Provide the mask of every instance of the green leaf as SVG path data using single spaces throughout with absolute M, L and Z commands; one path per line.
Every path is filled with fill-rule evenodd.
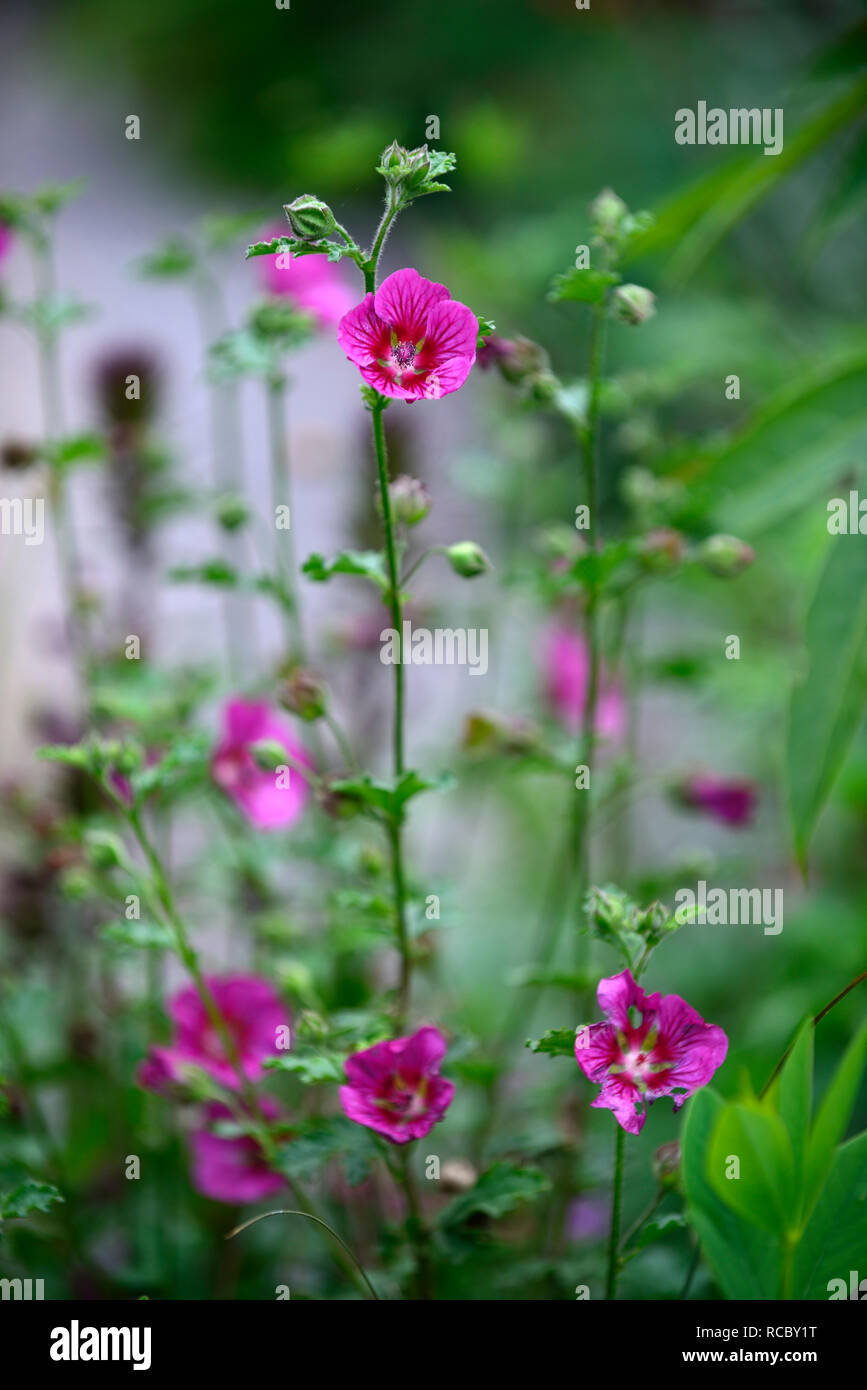
M 574 301 L 593 304 L 602 302 L 609 288 L 620 282 L 621 276 L 614 272 L 574 267 L 566 272 L 555 277 L 548 295 L 550 301 Z
M 278 1169 L 291 1178 L 305 1181 L 315 1176 L 326 1164 L 339 1159 L 349 1182 L 354 1185 L 366 1178 L 371 1164 L 380 1154 L 380 1148 L 370 1131 L 342 1116 L 326 1120 L 314 1121 L 299 1131 L 278 1151 L 277 1162 Z
M 145 278 L 180 278 L 188 275 L 195 270 L 196 262 L 195 252 L 191 246 L 181 239 L 176 237 L 166 239 L 155 251 L 140 258 L 135 264 L 136 273 Z
M 559 1028 L 547 1030 L 541 1038 L 536 1040 L 527 1039 L 525 1045 L 531 1052 L 553 1056 L 568 1056 L 574 1059 L 575 1053 L 575 1040 L 576 1034 L 574 1028 Z
M 786 773 L 796 855 L 804 871 L 811 837 L 861 720 L 867 698 L 867 547 L 860 536 L 837 536 L 829 542 L 827 559 L 806 620 L 806 645 L 809 664 L 806 677 L 795 686 L 791 699 L 786 757 Z
M 335 780 L 330 784 L 331 790 L 344 796 L 356 799 L 362 804 L 395 820 L 401 819 L 407 803 L 416 796 L 426 791 L 448 790 L 454 783 L 454 779 L 449 773 L 433 779 L 426 779 L 413 770 L 407 770 L 395 785 L 375 779 L 366 773 L 358 777 Z
M 794 1256 L 791 1297 L 797 1299 L 828 1299 L 828 1282 L 836 1277 L 848 1281 L 851 1268 L 863 1272 L 864 1255 L 867 1250 L 867 1131 L 847 1143 L 837 1150 L 826 1180 Z
M 295 1074 L 304 1085 L 340 1082 L 344 1080 L 343 1058 L 337 1055 L 328 1055 L 321 1052 L 300 1049 L 294 1052 L 266 1059 L 263 1064 L 265 1068 Z
M 154 949 L 158 950 L 175 949 L 175 939 L 169 928 L 159 922 L 142 920 L 138 921 L 123 919 L 103 926 L 100 931 L 100 938 L 116 946 L 139 949 Z
M 867 351 L 861 347 L 814 366 L 785 385 L 740 429 L 710 454 L 704 474 L 696 479 L 691 491 L 691 507 L 713 513 L 715 528 L 748 539 L 779 523 L 820 497 L 824 508 L 828 493 L 852 467 L 852 460 L 867 441 Z
M 439 1214 L 438 1223 L 445 1228 L 453 1228 L 464 1223 L 479 1213 L 497 1220 L 524 1203 L 535 1200 L 549 1188 L 550 1184 L 546 1175 L 539 1169 L 519 1166 L 500 1160 L 479 1177 L 473 1188 L 452 1200 Z
M 721 1097 L 710 1088 L 703 1088 L 689 1101 L 681 1140 L 682 1153 L 681 1173 L 688 1206 L 688 1216 L 720 1288 L 728 1299 L 766 1300 L 778 1297 L 782 1254 L 780 1243 L 744 1220 L 717 1196 L 706 1175 L 706 1162 L 713 1130 L 726 1107 Z
M 20 1219 L 35 1211 L 46 1212 L 56 1203 L 66 1201 L 59 1190 L 51 1184 L 31 1179 L 27 1179 L 11 1191 L 0 1196 L 0 1220 Z
M 806 1157 L 812 1105 L 814 1027 L 812 1017 L 804 1020 L 781 1072 L 769 1094 L 768 1100 L 775 1105 L 786 1129 L 792 1146 L 799 1207 L 803 1194 L 806 1166 Z
M 384 556 L 381 552 L 367 551 L 346 551 L 337 555 L 333 561 L 328 561 L 319 553 L 312 553 L 301 567 L 301 572 L 316 582 L 325 582 L 336 574 L 349 574 L 362 576 L 372 581 L 384 594 L 389 591 L 389 583 Z
M 718 1118 L 706 1156 L 706 1174 L 712 1187 L 721 1199 L 743 1218 L 773 1235 L 781 1237 L 795 1225 L 796 1215 L 793 1202 L 794 1168 L 791 1143 L 782 1120 L 769 1105 L 751 1101 L 726 1105 Z M 739 1177 L 727 1177 L 727 1168 L 732 1157 L 739 1159 Z
M 666 281 L 671 284 L 681 283 L 689 277 L 724 236 L 768 193 L 787 175 L 809 158 L 839 131 L 857 119 L 863 112 L 867 90 L 867 79 L 859 72 L 841 94 L 800 127 L 794 135 L 787 134 L 784 147 L 777 156 L 767 157 L 760 151 L 736 157 L 670 200 L 657 214 L 654 225 L 629 247 L 629 259 L 665 245 L 676 247 L 666 269 Z
M 191 566 L 175 566 L 168 573 L 168 577 L 171 581 L 184 583 L 195 582 L 222 588 L 237 588 L 242 584 L 242 578 L 234 567 L 220 559 L 213 559 Z
M 805 1212 L 810 1211 L 833 1161 L 834 1150 L 843 1137 L 850 1120 L 867 1058 L 867 1022 L 856 1035 L 843 1057 L 818 1109 L 809 1140 L 806 1161 L 805 1196 Z
M 685 1228 L 686 1224 L 686 1216 L 681 1212 L 671 1212 L 651 1220 L 647 1221 L 637 1234 L 634 1240 L 628 1247 L 628 1255 L 632 1256 L 648 1246 L 657 1242 L 674 1231 Z

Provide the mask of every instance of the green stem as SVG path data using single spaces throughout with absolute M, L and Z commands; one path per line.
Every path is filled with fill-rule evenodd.
M 407 1205 L 407 1231 L 414 1251 L 416 1267 L 416 1287 L 418 1300 L 429 1301 L 434 1297 L 433 1278 L 433 1266 L 431 1257 L 430 1234 L 423 1217 L 411 1167 L 410 1150 L 414 1145 L 403 1145 L 400 1151 L 400 1184 L 405 1194 Z
M 389 590 L 388 601 L 394 630 L 397 635 L 397 660 L 393 667 L 395 675 L 395 696 L 393 730 L 393 768 L 395 783 L 402 777 L 404 770 L 404 687 L 402 621 L 402 606 L 396 540 L 389 495 L 388 460 L 382 416 L 386 401 L 380 396 L 371 410 L 378 475 L 378 480 L 389 576 Z M 402 817 L 399 812 L 389 822 L 389 838 L 398 944 L 401 960 L 395 1027 L 397 1033 L 403 1032 L 409 1012 L 411 981 L 411 948 L 407 921 L 405 875 L 403 866 Z
M 615 1143 L 614 1178 L 612 1196 L 611 1223 L 609 1239 L 605 1298 L 612 1301 L 615 1297 L 618 1265 L 619 1232 L 620 1228 L 625 1131 L 615 1119 Z
M 386 201 L 386 205 L 370 251 L 367 257 L 361 264 L 365 280 L 365 293 L 374 293 L 376 288 L 376 278 L 379 258 L 392 222 L 401 208 L 399 200 L 393 189 L 389 188 Z
M 275 570 L 280 586 L 288 598 L 293 616 L 297 655 L 301 662 L 305 662 L 305 646 L 300 605 L 295 578 L 296 570 L 292 535 L 293 515 L 291 499 L 291 479 L 286 421 L 286 384 L 283 375 L 275 375 L 269 379 L 267 387 L 267 406 L 271 475 L 272 524 L 275 538 Z M 289 529 L 283 530 L 277 528 L 277 508 L 286 505 L 289 511 Z
M 291 1216 L 300 1216 L 310 1220 L 325 1228 L 337 1242 L 341 1250 L 341 1263 L 348 1269 L 356 1283 L 370 1293 L 372 1299 L 379 1301 L 379 1297 L 361 1263 L 347 1244 L 328 1222 L 308 1208 L 312 1205 L 308 1199 L 304 1199 L 304 1205 L 295 1210 L 282 1209 L 260 1214 L 237 1226 L 227 1234 L 226 1239 L 231 1239 L 259 1221 L 274 1216 L 284 1215 Z M 298 1201 L 294 1186 L 287 1178 L 290 1188 Z

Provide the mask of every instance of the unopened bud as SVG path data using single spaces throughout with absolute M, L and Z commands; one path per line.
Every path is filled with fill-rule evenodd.
M 325 714 L 327 705 L 327 694 L 325 685 L 313 672 L 298 667 L 280 689 L 279 700 L 282 706 L 306 721 L 312 722 L 321 718 Z
M 679 532 L 671 528 L 659 528 L 645 535 L 640 546 L 640 557 L 646 568 L 655 572 L 663 572 L 675 568 L 683 558 L 685 547 L 684 538 Z
M 591 219 L 595 228 L 601 236 L 608 238 L 615 236 L 622 220 L 628 211 L 627 205 L 611 188 L 604 188 L 590 206 Z
M 642 324 L 655 314 L 655 295 L 644 287 L 633 284 L 626 284 L 616 287 L 613 298 L 616 315 L 622 322 L 633 325 Z
M 234 532 L 244 525 L 248 520 L 250 515 L 248 507 L 242 498 L 236 495 L 227 494 L 217 499 L 215 510 L 217 519 L 222 528 L 228 532 Z
M 704 540 L 697 549 L 696 558 L 711 574 L 723 578 L 734 578 L 752 564 L 755 558 L 755 552 L 751 547 L 734 536 L 722 534 L 716 534 Z
M 283 207 L 294 236 L 302 240 L 315 241 L 327 236 L 335 230 L 336 224 L 334 216 L 329 206 L 314 195 L 307 194 L 299 197 Z
M 477 543 L 470 541 L 463 541 L 451 545 L 445 552 L 450 564 L 456 573 L 466 578 L 476 577 L 491 568 L 490 562 L 482 549 Z
M 407 475 L 400 475 L 389 484 L 389 500 L 396 521 L 408 526 L 416 525 L 427 516 L 431 506 L 431 498 L 424 484 L 419 480 Z
M 680 1145 L 678 1141 L 671 1141 L 659 1147 L 655 1152 L 652 1159 L 652 1170 L 655 1178 L 660 1187 L 667 1188 L 676 1186 L 678 1179 L 680 1164 Z

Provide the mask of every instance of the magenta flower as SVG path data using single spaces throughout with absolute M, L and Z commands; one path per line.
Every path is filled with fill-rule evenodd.
M 221 739 L 212 756 L 211 771 L 215 782 L 235 803 L 252 824 L 261 830 L 282 829 L 292 824 L 302 815 L 310 794 L 309 782 L 290 764 L 288 773 L 264 769 L 255 760 L 249 746 L 264 740 L 274 741 L 282 745 L 294 762 L 311 766 L 309 755 L 301 745 L 294 742 L 284 721 L 265 702 L 235 698 L 226 703 L 223 712 L 223 729 Z
M 236 1068 L 226 1054 L 223 1044 L 195 987 L 187 985 L 172 997 L 168 1010 L 176 1028 L 169 1047 L 153 1047 L 138 1071 L 139 1084 L 148 1089 L 161 1092 L 183 1083 L 183 1066 L 192 1065 L 203 1069 L 225 1087 L 239 1090 L 240 1081 Z M 290 1020 L 288 1012 L 271 984 L 266 980 L 253 976 L 235 975 L 206 981 L 237 1050 L 245 1077 L 253 1083 L 263 1076 L 262 1060 L 286 1050 L 290 1041 Z
M 316 253 L 298 257 L 287 252 L 261 258 L 267 287 L 270 293 L 288 296 L 299 310 L 311 314 L 321 329 L 330 329 L 337 325 L 353 304 L 354 296 L 339 263 L 329 261 L 326 254 Z M 283 235 L 283 228 L 271 232 L 272 236 Z
M 734 826 L 743 826 L 752 822 L 759 794 L 754 784 L 745 779 L 724 779 L 711 774 L 698 774 L 688 779 L 681 789 L 681 795 L 688 806 L 704 812 L 718 820 Z
M 586 1077 L 602 1087 L 592 1106 L 611 1109 L 622 1128 L 633 1135 L 641 1132 L 646 1118 L 646 1106 L 665 1096 L 672 1095 L 675 1111 L 700 1087 L 706 1085 L 727 1056 L 728 1040 L 721 1027 L 706 1024 L 694 1009 L 677 995 L 645 994 L 627 969 L 618 974 L 601 980 L 597 992 L 598 1004 L 609 1020 L 576 1030 L 575 1057 Z
M 448 289 L 419 275 L 413 268 L 398 270 L 386 278 L 375 294 L 371 292 L 339 322 L 338 341 L 350 361 L 358 367 L 364 380 L 384 396 L 407 400 L 438 399 L 460 388 L 466 380 L 475 359 L 479 323 L 469 307 L 451 299 Z
M 3 261 L 11 248 L 13 240 L 13 236 L 11 230 L 6 223 L 0 221 L 0 264 Z
M 194 1188 L 206 1197 L 229 1204 L 238 1204 L 259 1201 L 278 1192 L 284 1185 L 283 1177 L 269 1168 L 260 1145 L 252 1136 L 223 1137 L 207 1127 L 193 1131 L 190 1137 L 192 1152 L 192 1179 Z M 210 1103 L 205 1110 L 209 1124 L 233 1118 L 230 1109 L 219 1103 Z M 266 1118 L 274 1120 L 279 1112 L 275 1103 L 263 1095 L 258 1102 Z
M 582 725 L 590 678 L 590 657 L 585 639 L 577 630 L 558 622 L 547 631 L 543 655 L 543 666 L 547 698 L 559 717 L 571 732 L 578 732 Z M 623 737 L 626 720 L 625 702 L 619 684 L 607 681 L 603 670 L 597 693 L 595 726 L 597 733 L 614 741 Z
M 340 1099 L 344 1111 L 351 1120 L 373 1129 L 394 1143 L 402 1144 L 424 1136 L 444 1115 L 454 1095 L 454 1084 L 439 1075 L 439 1067 L 447 1048 L 446 1040 L 437 1028 L 425 1025 L 410 1036 L 380 1042 L 347 1058 L 345 1065 L 347 1084 L 340 1087 Z

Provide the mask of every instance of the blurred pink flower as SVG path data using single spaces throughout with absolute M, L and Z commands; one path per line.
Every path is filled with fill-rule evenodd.
M 0 263 L 2 263 L 11 248 L 13 241 L 13 235 L 11 230 L 6 223 L 0 221 Z
M 207 983 L 239 1055 L 244 1076 L 252 1083 L 263 1076 L 262 1060 L 286 1050 L 289 1042 L 290 1016 L 271 983 L 259 977 L 236 975 L 208 978 Z M 182 1067 L 192 1065 L 203 1069 L 226 1088 L 240 1089 L 240 1080 L 196 988 L 190 984 L 175 994 L 169 1004 L 168 1011 L 175 1025 L 174 1037 L 168 1047 L 153 1047 L 138 1071 L 139 1084 L 147 1089 L 162 1092 L 184 1081 Z
M 618 974 L 600 981 L 596 1000 L 609 1021 L 576 1030 L 575 1060 L 589 1080 L 602 1085 L 592 1107 L 610 1109 L 624 1130 L 638 1135 L 646 1121 L 646 1106 L 665 1096 L 672 1095 L 675 1111 L 699 1088 L 706 1085 L 727 1056 L 728 1040 L 722 1028 L 708 1024 L 678 995 L 645 994 L 627 969 Z
M 758 798 L 758 790 L 753 783 L 745 779 L 726 779 L 710 774 L 697 774 L 686 780 L 680 789 L 680 795 L 686 804 L 730 825 L 741 826 L 749 824 L 753 819 Z
M 569 1240 L 578 1242 L 591 1241 L 602 1235 L 608 1228 L 608 1212 L 604 1203 L 594 1197 L 580 1197 L 573 1200 L 567 1209 L 565 1225 L 566 1233 Z
M 192 1179 L 194 1188 L 206 1197 L 229 1204 L 241 1204 L 261 1200 L 281 1190 L 285 1183 L 284 1177 L 269 1168 L 261 1148 L 252 1136 L 225 1137 L 214 1133 L 210 1127 L 194 1130 L 190 1137 L 192 1153 Z M 232 1120 L 232 1112 L 221 1103 L 211 1103 L 206 1108 L 206 1118 L 211 1125 L 220 1120 Z M 277 1105 L 269 1098 L 262 1096 L 258 1101 L 266 1118 L 273 1120 L 279 1113 Z
M 455 1084 L 439 1075 L 439 1067 L 447 1048 L 446 1039 L 436 1027 L 426 1026 L 417 1030 L 413 1035 L 380 1042 L 347 1058 L 345 1065 L 347 1083 L 340 1088 L 341 1104 L 347 1116 L 355 1122 L 373 1129 L 394 1143 L 402 1144 L 424 1136 L 444 1115 L 453 1097 Z
M 267 830 L 284 828 L 294 823 L 303 813 L 310 794 L 310 785 L 303 775 L 290 765 L 288 774 L 265 769 L 256 762 L 249 746 L 265 739 L 280 744 L 295 763 L 313 766 L 304 746 L 294 742 L 285 723 L 267 702 L 234 698 L 224 705 L 222 735 L 212 757 L 211 768 L 214 781 L 236 804 L 249 821 L 259 829 Z
M 413 268 L 398 270 L 386 278 L 375 294 L 370 293 L 339 322 L 338 341 L 350 361 L 358 367 L 364 380 L 383 395 L 404 400 L 437 399 L 460 388 L 466 380 L 475 359 L 479 321 L 468 307 L 451 299 L 448 289 L 419 275 Z
M 299 257 L 287 252 L 260 258 L 268 292 L 278 295 L 287 295 L 299 309 L 312 315 L 321 329 L 330 329 L 337 325 L 353 304 L 354 294 L 339 263 L 329 261 L 326 254 L 316 253 Z M 284 227 L 270 232 L 271 237 L 284 234 Z
M 571 732 L 578 732 L 582 725 L 590 677 L 590 656 L 585 639 L 578 631 L 559 622 L 547 630 L 543 652 L 543 669 L 546 695 L 555 712 Z M 595 723 L 597 734 L 615 740 L 623 737 L 626 721 L 625 701 L 619 684 L 607 681 L 602 669 L 598 686 Z

